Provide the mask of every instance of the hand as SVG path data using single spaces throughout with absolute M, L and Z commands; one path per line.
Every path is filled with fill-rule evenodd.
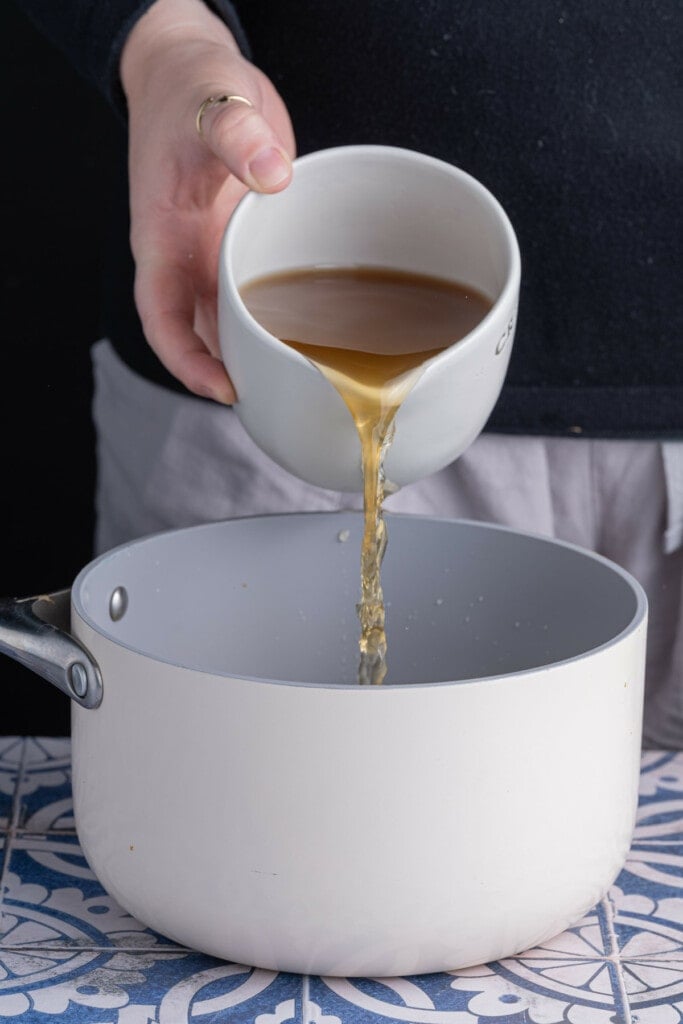
M 132 250 L 136 265 L 135 297 L 146 338 L 164 366 L 192 392 L 227 404 L 235 400 L 235 391 L 220 358 L 216 316 L 218 254 L 223 231 L 237 203 L 248 189 L 275 193 L 288 185 L 295 146 L 290 120 L 282 100 L 266 76 L 243 58 L 229 29 L 198 0 L 158 0 L 135 25 L 126 42 L 121 61 L 121 78 L 129 108 L 129 162 Z M 197 134 L 195 119 L 200 105 L 208 96 L 229 93 L 248 98 L 254 106 L 234 102 L 207 110 L 202 123 L 204 139 Z

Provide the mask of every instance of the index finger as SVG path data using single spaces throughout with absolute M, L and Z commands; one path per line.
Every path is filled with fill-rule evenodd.
M 198 115 L 197 121 L 201 129 L 201 136 L 212 151 L 237 178 L 253 190 L 265 192 L 279 191 L 287 185 L 291 178 L 292 170 L 291 160 L 283 144 L 272 127 L 248 97 L 236 93 L 216 96 L 204 101 L 204 112 Z

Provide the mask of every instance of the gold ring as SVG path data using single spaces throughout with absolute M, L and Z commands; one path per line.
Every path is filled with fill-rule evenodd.
M 253 103 L 248 99 L 240 95 L 230 94 L 224 94 L 217 96 L 209 96 L 201 103 L 196 116 L 196 128 L 200 137 L 204 138 L 202 127 L 202 119 L 204 115 L 208 110 L 220 105 L 234 103 L 241 103 L 253 108 Z

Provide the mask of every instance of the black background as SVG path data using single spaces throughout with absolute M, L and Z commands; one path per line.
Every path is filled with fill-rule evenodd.
M 94 437 L 90 419 L 91 383 L 89 348 L 99 335 L 101 264 L 107 229 L 107 197 L 110 191 L 116 120 L 103 100 L 75 74 L 64 59 L 11 4 L 0 4 L 1 74 L 3 99 L 2 281 L 2 499 L 0 507 L 0 596 L 24 596 L 67 587 L 92 554 L 94 473 Z M 69 731 L 69 700 L 50 685 L 0 655 L 0 734 L 66 735 Z

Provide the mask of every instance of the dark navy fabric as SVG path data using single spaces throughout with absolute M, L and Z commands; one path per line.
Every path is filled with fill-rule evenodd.
M 125 41 L 133 25 L 153 4 L 155 0 L 58 0 L 16 0 L 17 4 L 43 33 L 65 54 L 75 68 L 93 85 L 105 95 L 121 115 L 125 118 L 125 100 L 119 80 L 119 62 Z M 227 0 L 219 0 L 218 4 L 210 2 L 206 5 L 221 15 L 232 31 L 244 52 L 249 53 L 248 44 L 233 5 Z
M 300 152 L 341 144 L 378 143 L 411 147 L 455 163 L 482 181 L 502 201 L 518 234 L 523 260 L 523 281 L 516 341 L 506 385 L 488 428 L 503 432 L 618 437 L 683 437 L 683 319 L 681 313 L 680 211 L 682 203 L 681 9 L 679 0 L 527 0 L 516 4 L 462 0 L 346 0 L 345 4 L 316 0 L 242 0 L 235 4 L 255 61 L 273 80 L 291 112 Z M 56 5 L 38 0 L 22 0 L 79 67 L 117 104 L 116 68 L 123 34 L 146 3 L 74 0 Z M 131 367 L 158 381 L 177 387 L 145 348 L 132 304 L 123 176 L 117 225 L 116 266 L 108 276 L 109 294 L 103 328 Z M 73 44 L 60 28 L 67 9 L 78 32 Z M 222 0 L 216 6 L 239 34 L 233 8 Z

